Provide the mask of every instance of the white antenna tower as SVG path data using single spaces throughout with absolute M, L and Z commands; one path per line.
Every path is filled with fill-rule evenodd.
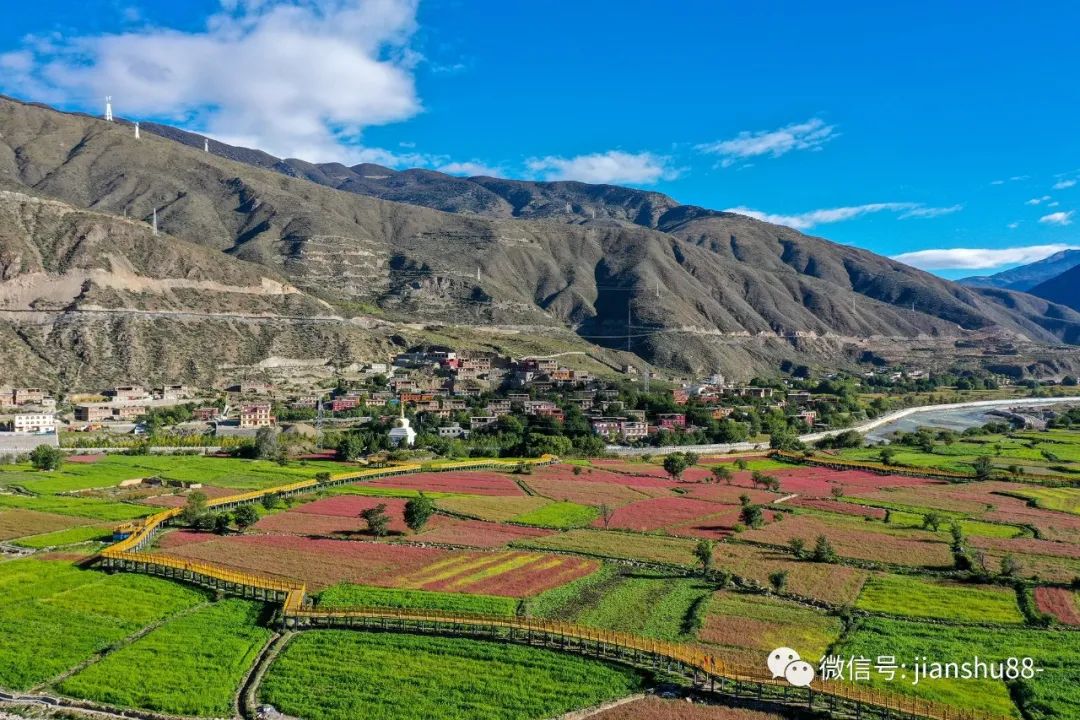
M 113 118 L 112 103 L 111 104 L 112 96 L 106 96 L 105 99 L 106 103 L 105 116 L 105 120 L 108 122 L 113 122 Z
M 477 283 L 481 282 L 481 269 L 479 265 L 477 267 Z
M 135 122 L 134 125 L 135 139 L 140 139 L 140 126 L 139 122 Z
M 158 218 L 156 206 L 153 211 L 152 225 L 153 233 L 156 237 L 158 234 Z
M 208 153 L 209 151 L 209 140 L 206 138 L 204 138 L 204 152 Z

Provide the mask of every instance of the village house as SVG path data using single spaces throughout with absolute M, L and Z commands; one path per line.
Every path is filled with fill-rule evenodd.
M 494 416 L 474 416 L 470 418 L 470 429 L 474 431 L 487 427 L 497 422 L 498 418 Z
M 594 432 L 598 435 L 605 437 L 617 437 L 625 441 L 632 441 L 641 439 L 647 436 L 648 432 L 647 425 L 643 422 L 616 417 L 597 417 L 590 420 Z
M 158 399 L 165 400 L 177 400 L 187 398 L 191 396 L 191 390 L 186 386 L 181 384 L 179 385 L 167 385 L 153 389 L 153 396 Z
M 205 407 L 201 408 L 197 408 L 192 411 L 192 415 L 195 420 L 205 422 L 213 421 L 219 414 L 219 410 L 215 407 Z
M 470 431 L 461 427 L 457 422 L 452 424 L 438 428 L 438 433 L 440 438 L 454 439 L 461 437 L 468 437 Z
M 124 402 L 144 400 L 150 398 L 150 394 L 145 388 L 135 385 L 129 386 L 118 386 L 106 391 L 105 395 L 111 398 L 112 402 Z
M 40 388 L 15 388 L 11 394 L 13 405 L 18 406 L 32 404 L 40 404 L 45 398 L 45 392 Z
M 275 420 L 271 413 L 271 405 L 266 403 L 261 403 L 243 406 L 240 410 L 239 419 L 239 424 L 241 428 L 256 428 L 269 427 L 274 424 Z
M 101 405 L 79 405 L 75 407 L 74 414 L 76 422 L 91 423 L 98 423 L 112 419 L 112 409 Z
M 660 428 L 670 430 L 686 428 L 686 418 L 685 414 L 679 413 L 662 413 L 657 416 L 657 422 Z
M 112 420 L 126 421 L 130 422 L 147 413 L 147 408 L 143 405 L 125 405 L 112 408 Z
M 8 425 L 11 432 L 22 433 L 56 433 L 56 422 L 55 418 L 52 414 L 36 413 L 15 414 Z

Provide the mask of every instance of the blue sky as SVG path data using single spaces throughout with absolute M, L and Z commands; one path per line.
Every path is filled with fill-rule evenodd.
M 616 182 L 665 192 L 683 202 L 750 213 L 916 264 L 949 277 L 990 272 L 1080 244 L 1080 56 L 1074 48 L 1080 5 L 1049 1 L 1021 9 L 1015 3 L 814 3 L 647 2 L 634 0 L 539 3 L 481 0 L 190 0 L 183 3 L 129 0 L 39 0 L 6 9 L 0 32 L 0 90 L 16 96 L 98 113 L 102 94 L 111 93 L 120 116 L 170 121 L 226 140 L 313 160 L 366 161 L 525 178 Z

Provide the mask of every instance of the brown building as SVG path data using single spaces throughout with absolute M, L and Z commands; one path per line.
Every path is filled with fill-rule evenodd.
M 269 427 L 274 424 L 275 419 L 271 413 L 271 404 L 262 403 L 243 406 L 240 410 L 240 428 L 256 428 Z

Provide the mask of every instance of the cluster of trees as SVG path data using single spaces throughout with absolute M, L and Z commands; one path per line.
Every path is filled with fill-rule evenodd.
M 409 500 L 404 507 L 404 520 L 407 527 L 414 532 L 419 532 L 426 524 L 436 508 L 434 502 L 422 492 L 417 497 Z M 362 511 L 359 516 L 367 524 L 367 532 L 376 537 L 382 537 L 388 534 L 391 519 L 387 512 L 387 505 L 383 502 Z
M 254 505 L 242 505 L 234 509 L 231 513 L 226 511 L 216 511 L 208 507 L 208 498 L 206 494 L 200 491 L 193 491 L 188 495 L 179 519 L 186 525 L 202 530 L 216 532 L 220 534 L 227 533 L 234 527 L 242 532 L 258 522 L 260 515 Z
M 47 445 L 39 445 L 30 453 L 29 458 L 32 465 L 36 470 L 48 471 L 57 470 L 61 467 L 64 457 L 62 451 L 57 448 Z

